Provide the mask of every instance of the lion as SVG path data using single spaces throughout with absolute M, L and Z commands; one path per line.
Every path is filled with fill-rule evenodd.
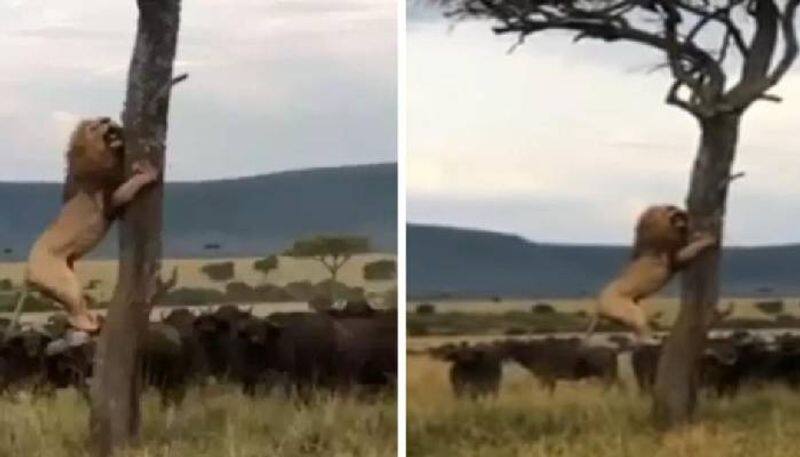
M 687 212 L 672 205 L 656 205 L 648 208 L 641 214 L 636 225 L 632 258 L 619 275 L 604 286 L 599 294 L 597 301 L 597 312 L 588 332 L 590 335 L 601 316 L 620 323 L 633 330 L 638 340 L 642 341 L 650 335 L 651 330 L 640 301 L 662 289 L 678 271 L 685 267 L 702 252 L 717 244 L 717 238 L 713 234 L 700 232 L 689 235 L 689 218 Z
M 80 121 L 71 136 L 66 154 L 67 170 L 63 196 L 63 205 L 58 216 L 44 231 L 32 246 L 25 271 L 25 282 L 29 289 L 37 291 L 61 305 L 67 311 L 69 324 L 77 330 L 93 333 L 99 331 L 100 321 L 88 311 L 87 300 L 74 269 L 74 262 L 92 250 L 105 236 L 114 220 L 118 218 L 124 208 L 143 188 L 159 179 L 160 173 L 149 161 L 138 161 L 131 166 L 133 174 L 126 179 L 124 169 L 124 157 L 125 151 L 122 127 L 107 117 Z

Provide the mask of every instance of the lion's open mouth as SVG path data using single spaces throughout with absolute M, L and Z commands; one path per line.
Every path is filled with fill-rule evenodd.
M 104 134 L 103 139 L 109 148 L 116 151 L 122 150 L 124 147 L 124 142 L 123 129 L 119 126 L 113 123 L 111 123 Z

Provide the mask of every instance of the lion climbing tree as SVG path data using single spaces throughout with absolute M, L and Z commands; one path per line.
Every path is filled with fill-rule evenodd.
M 757 101 L 779 102 L 781 98 L 769 92 L 786 74 L 796 59 L 798 51 L 796 12 L 800 0 L 723 0 L 714 2 L 698 0 L 432 0 L 446 7 L 448 16 L 458 19 L 488 19 L 497 23 L 492 30 L 497 34 L 516 34 L 520 45 L 528 37 L 539 32 L 554 30 L 570 32 L 575 42 L 593 38 L 607 43 L 628 42 L 654 49 L 662 54 L 673 81 L 667 93 L 666 102 L 687 112 L 697 120 L 700 130 L 699 147 L 691 174 L 687 202 L 693 230 L 711 231 L 721 239 L 727 195 L 737 144 L 741 119 L 746 110 Z M 670 426 L 683 423 L 691 418 L 696 406 L 698 361 L 706 342 L 708 323 L 713 317 L 719 294 L 719 250 L 709 250 L 682 274 L 681 308 L 660 360 L 654 399 L 654 417 L 663 425 Z
M 120 222 L 118 281 L 98 344 L 91 395 L 92 404 L 90 424 L 92 441 L 97 455 L 108 456 L 116 449 L 132 444 L 137 438 L 140 425 L 139 395 L 141 390 L 139 350 L 153 303 L 163 286 L 160 275 L 163 186 L 160 182 L 138 195 L 126 210 Z M 172 86 L 186 76 L 173 78 L 173 63 L 176 50 L 181 0 L 138 0 L 139 19 L 133 54 L 130 64 L 126 97 L 122 118 L 126 137 L 126 167 L 129 171 L 135 160 L 149 160 L 162 170 L 164 165 L 169 101 Z

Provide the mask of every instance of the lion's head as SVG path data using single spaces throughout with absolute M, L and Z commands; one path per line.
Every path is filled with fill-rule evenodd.
M 123 174 L 124 152 L 123 128 L 108 117 L 100 117 L 81 121 L 71 135 L 67 152 L 68 174 L 76 178 L 87 180 L 116 180 L 121 178 Z
M 674 252 L 686 245 L 688 239 L 689 219 L 687 212 L 673 205 L 656 205 L 648 208 L 640 215 L 635 230 L 634 257 L 638 257 L 644 251 L 656 252 Z

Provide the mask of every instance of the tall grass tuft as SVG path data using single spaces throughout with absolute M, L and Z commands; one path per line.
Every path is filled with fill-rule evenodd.
M 744 392 L 734 400 L 703 399 L 696 423 L 676 431 L 661 434 L 650 423 L 650 398 L 640 395 L 631 382 L 626 389 L 612 388 L 608 390 L 591 382 L 561 383 L 552 396 L 548 395 L 533 378 L 525 373 L 516 373 L 503 383 L 498 398 L 473 401 L 456 399 L 451 392 L 447 377 L 447 364 L 425 357 L 411 356 L 408 362 L 408 456 L 448 456 L 501 457 L 505 456 L 580 457 L 620 456 L 643 457 L 741 457 L 764 456 L 781 457 L 800 456 L 800 445 L 795 444 L 795 437 L 800 436 L 800 393 L 777 387 Z
M 183 406 L 174 410 L 162 411 L 157 396 L 149 394 L 144 396 L 142 437 L 139 446 L 120 453 L 124 457 L 195 457 L 334 456 L 394 456 L 396 452 L 396 402 L 393 396 L 368 399 L 320 394 L 308 402 L 295 401 L 278 394 L 254 398 L 243 396 L 233 388 L 215 386 L 190 392 Z M 83 398 L 73 391 L 63 391 L 50 398 L 33 398 L 28 396 L 0 399 L 0 457 L 86 457 L 88 450 L 88 406 Z

